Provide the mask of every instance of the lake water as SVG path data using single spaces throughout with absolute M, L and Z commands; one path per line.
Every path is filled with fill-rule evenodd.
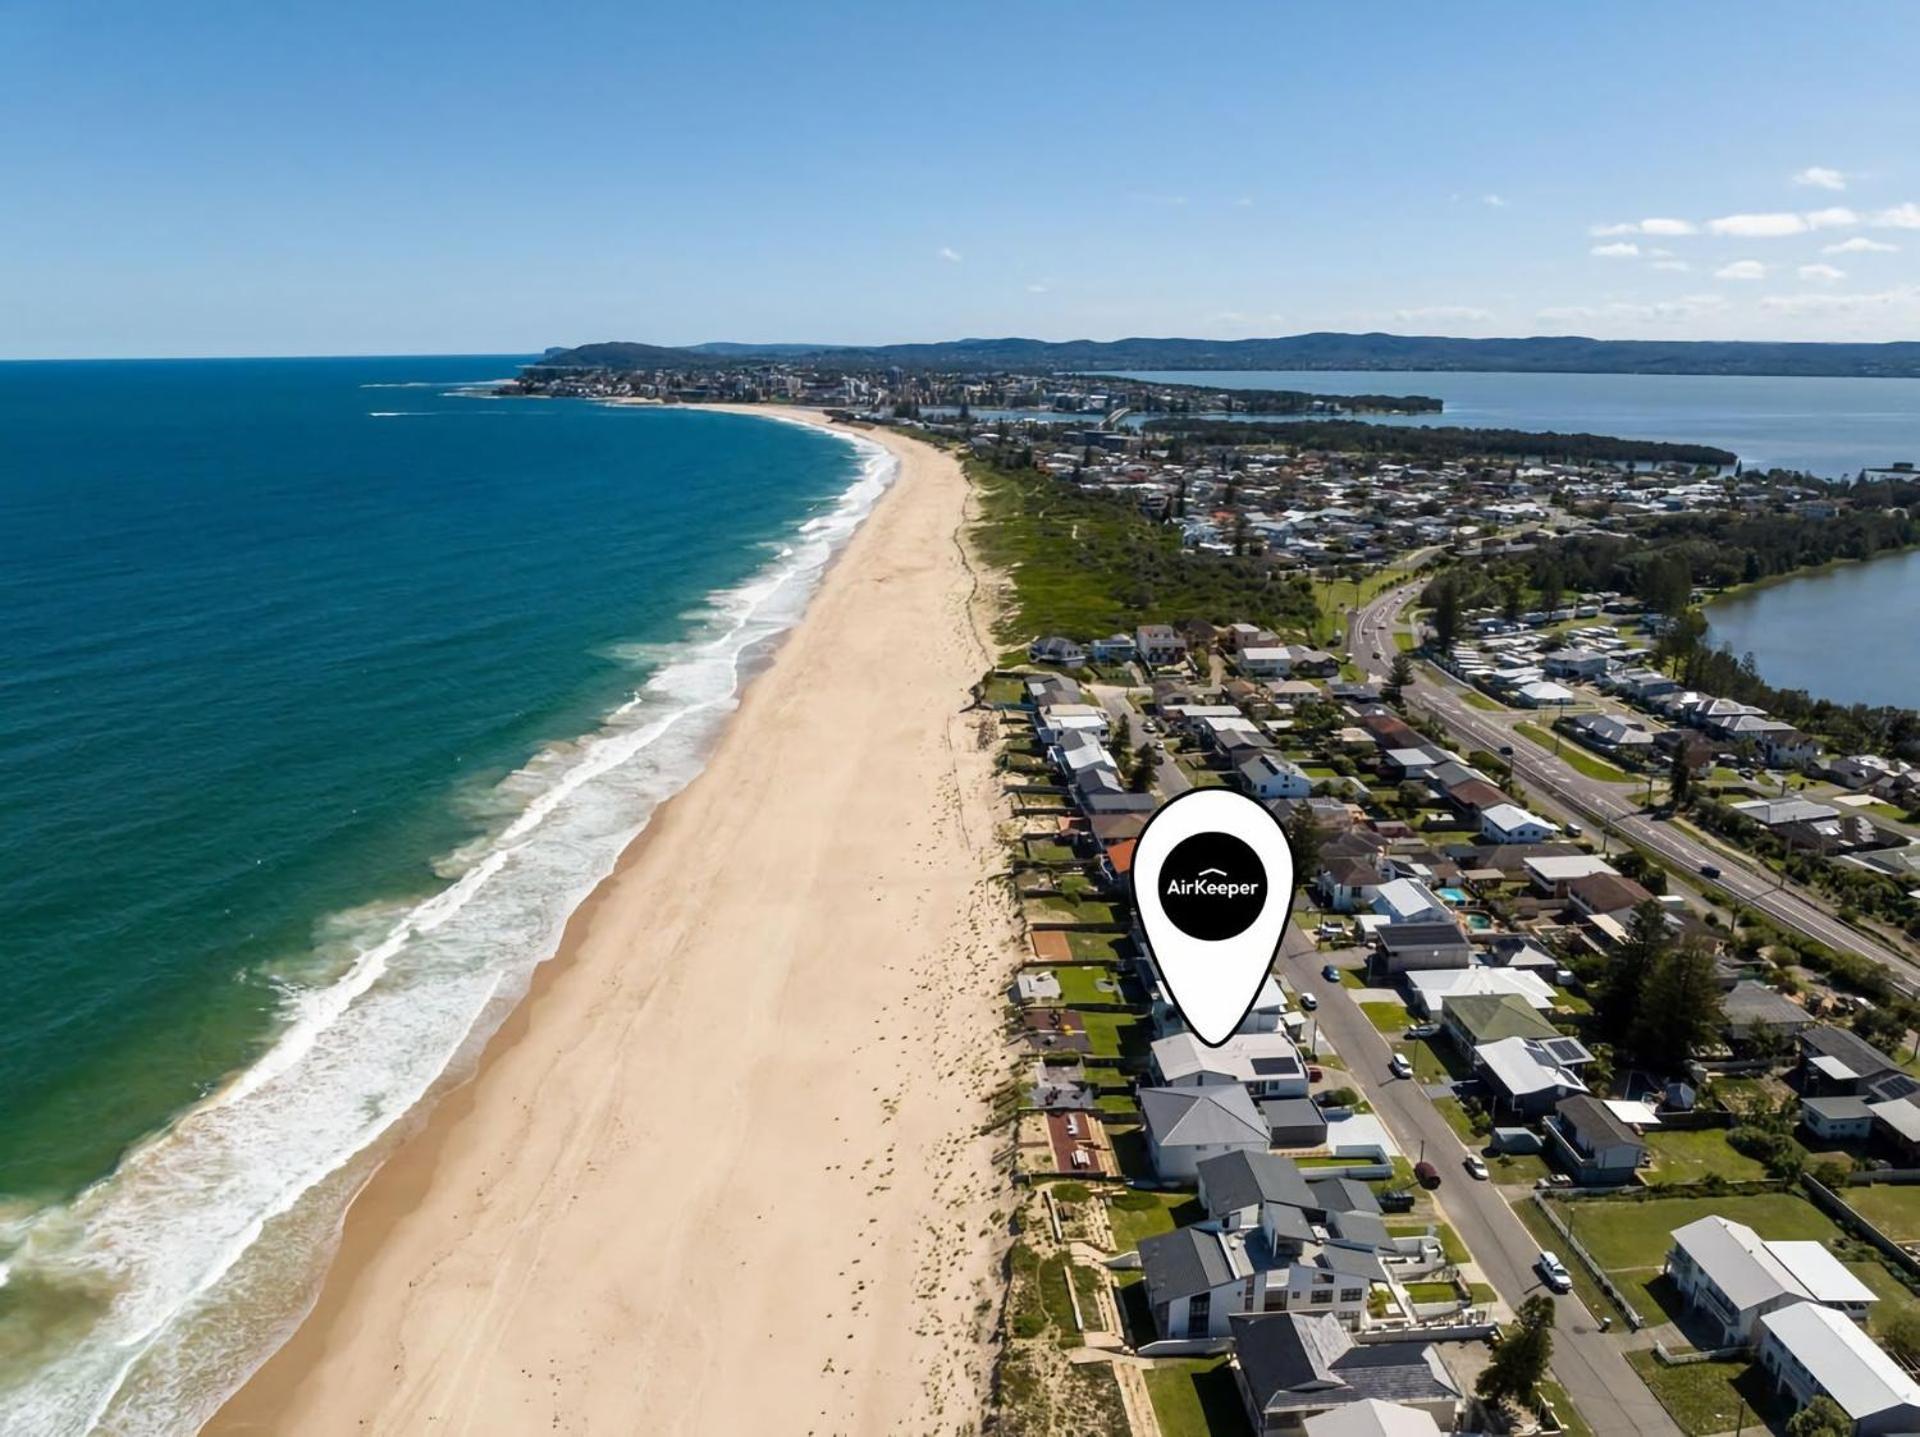
M 1892 704 L 1920 708 L 1920 647 L 1915 638 L 1916 597 L 1920 597 L 1920 551 L 1911 551 L 1797 577 L 1710 605 L 1707 610 L 1712 641 L 1729 645 L 1736 653 L 1754 652 L 1761 676 L 1777 687 L 1799 688 L 1836 701 Z
M 1139 371 L 1127 378 L 1229 389 L 1291 389 L 1314 393 L 1424 394 L 1444 400 L 1444 413 L 1412 416 L 1363 416 L 1374 423 L 1503 427 L 1534 431 L 1583 432 L 1644 439 L 1708 444 L 1734 451 L 1747 466 L 1791 468 L 1830 478 L 1853 477 L 1860 469 L 1920 459 L 1920 379 L 1891 379 L 1393 371 Z

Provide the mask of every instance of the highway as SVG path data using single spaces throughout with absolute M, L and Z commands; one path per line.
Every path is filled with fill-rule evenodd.
M 1920 991 L 1920 967 L 1888 944 L 1837 919 L 1815 899 L 1767 871 L 1703 843 L 1649 815 L 1632 801 L 1633 790 L 1582 775 L 1512 732 L 1512 724 L 1530 717 L 1524 713 L 1497 713 L 1468 706 L 1459 693 L 1417 664 L 1409 698 L 1433 713 L 1466 745 L 1492 752 L 1511 746 L 1513 772 L 1527 785 L 1529 805 L 1563 824 L 1571 816 L 1629 839 L 1687 874 L 1697 874 L 1704 864 L 1719 868 L 1721 877 L 1708 880 L 1745 906 L 1765 915 L 1782 928 L 1886 965 L 1898 986 L 1910 993 Z M 1378 596 L 1353 616 L 1351 648 L 1355 661 L 1378 678 L 1385 678 L 1397 649 L 1393 636 L 1399 611 L 1415 591 L 1411 585 Z
M 1331 959 L 1353 967 L 1365 950 L 1327 955 L 1316 951 L 1310 939 L 1290 922 L 1283 958 L 1287 978 L 1297 992 L 1312 992 L 1319 1002 L 1313 1020 L 1346 1064 L 1352 1078 L 1409 1158 L 1431 1160 L 1442 1174 L 1436 1199 L 1485 1277 L 1511 1309 L 1545 1289 L 1532 1265 L 1540 1249 L 1493 1183 L 1473 1180 L 1464 1170 L 1465 1149 L 1418 1081 L 1393 1079 L 1388 1072 L 1391 1046 L 1341 984 L 1325 980 L 1320 968 Z M 1557 1315 L 1552 1370 L 1595 1433 L 1680 1437 L 1680 1431 L 1628 1362 L 1617 1340 L 1605 1336 L 1577 1295 L 1555 1297 Z

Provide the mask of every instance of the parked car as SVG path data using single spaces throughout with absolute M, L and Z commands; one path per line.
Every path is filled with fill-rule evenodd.
M 1389 1067 L 1391 1072 L 1395 1077 L 1404 1079 L 1412 1077 L 1412 1065 L 1405 1055 L 1397 1052 L 1392 1055 Z
M 1465 1159 L 1464 1166 L 1469 1175 L 1477 1180 L 1484 1181 L 1489 1179 L 1489 1171 L 1487 1165 L 1479 1156 L 1470 1154 Z
M 1439 1171 L 1431 1162 L 1422 1160 L 1413 1167 L 1415 1176 L 1420 1185 L 1428 1189 L 1436 1189 L 1441 1183 Z
M 1424 1023 L 1411 1026 L 1406 1030 L 1405 1037 L 1411 1040 L 1419 1040 L 1428 1039 L 1438 1036 L 1440 1029 L 1439 1024 L 1429 1023 Z
M 1316 1065 L 1309 1065 L 1306 1070 L 1308 1079 L 1310 1083 L 1322 1081 L 1324 1077 L 1324 1070 Z
M 1581 837 L 1584 831 L 1579 823 L 1570 820 L 1565 824 L 1565 829 L 1568 835 L 1575 837 Z
M 1322 975 L 1326 981 L 1336 983 L 1340 982 L 1340 968 L 1335 964 L 1329 963 L 1323 966 Z
M 1572 1286 L 1570 1274 L 1554 1253 L 1543 1250 L 1538 1257 L 1535 1266 L 1546 1286 L 1554 1292 L 1563 1293 L 1570 1291 Z
M 1720 879 L 1723 871 L 1716 865 L 1709 863 L 1702 863 L 1698 870 L 1701 876 L 1711 879 Z
M 1309 992 L 1299 994 L 1299 1004 L 1303 1011 L 1311 1012 L 1317 1009 L 1318 1001 L 1317 996 Z

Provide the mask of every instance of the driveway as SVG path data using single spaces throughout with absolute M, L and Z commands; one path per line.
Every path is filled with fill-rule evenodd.
M 1320 1004 L 1313 1017 L 1347 1064 L 1352 1079 L 1409 1157 L 1433 1162 L 1443 1177 L 1435 1198 L 1489 1282 L 1512 1308 L 1545 1289 L 1531 1266 L 1539 1246 L 1492 1184 L 1470 1179 L 1462 1165 L 1467 1152 L 1418 1082 L 1393 1079 L 1387 1072 L 1392 1047 L 1339 984 L 1326 981 L 1320 970 L 1329 959 L 1351 965 L 1350 954 L 1323 955 L 1291 923 L 1283 949 L 1285 974 L 1296 991 L 1316 994 Z M 1596 1321 L 1574 1294 L 1555 1297 L 1557 1315 L 1553 1372 L 1596 1433 L 1680 1437 L 1680 1431 L 1629 1364 L 1617 1342 L 1598 1332 Z

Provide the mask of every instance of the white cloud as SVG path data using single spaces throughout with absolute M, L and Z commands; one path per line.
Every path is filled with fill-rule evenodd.
M 1618 241 L 1610 243 L 1594 245 L 1589 252 L 1596 257 L 1617 258 L 1629 258 L 1636 257 L 1641 253 L 1640 248 L 1635 242 Z
M 956 250 L 949 246 L 942 246 L 936 252 L 937 258 L 949 263 L 960 264 L 963 260 L 963 256 Z
M 1395 311 L 1395 318 L 1402 322 L 1440 321 L 1483 322 L 1492 318 L 1491 313 L 1485 309 L 1461 305 L 1436 305 L 1403 309 Z
M 1669 237 L 1696 234 L 1696 226 L 1688 221 L 1675 218 L 1655 217 L 1634 221 L 1593 227 L 1590 233 L 1596 237 L 1607 237 L 1631 234 Z
M 1846 176 L 1841 170 L 1820 166 L 1810 166 L 1796 173 L 1792 178 L 1792 182 L 1797 185 L 1838 191 L 1846 189 Z
M 1820 263 L 1811 263 L 1799 266 L 1797 272 L 1802 279 L 1823 283 L 1837 282 L 1845 277 L 1846 272 L 1830 264 Z
M 1482 196 L 1482 202 L 1489 207 L 1500 208 L 1508 207 L 1509 201 L 1495 193 L 1489 193 Z
M 1721 309 L 1726 303 L 1721 296 L 1713 294 L 1687 295 L 1677 300 L 1652 302 L 1615 301 L 1596 306 L 1566 306 L 1545 308 L 1537 312 L 1536 319 L 1547 322 L 1579 322 L 1613 320 L 1671 323 L 1696 318 L 1705 312 Z
M 1849 208 L 1837 206 L 1810 212 L 1805 216 L 1808 226 L 1813 229 L 1852 227 L 1860 222 L 1860 216 Z
M 1187 205 L 1189 201 L 1187 196 L 1183 194 L 1148 192 L 1134 192 L 1128 197 L 1138 203 L 1179 207 Z
M 1856 236 L 1843 241 L 1823 246 L 1822 253 L 1830 254 L 1881 253 L 1898 252 L 1898 246 L 1863 236 Z
M 1731 214 L 1709 220 L 1706 226 L 1711 233 L 1746 238 L 1778 237 L 1804 232 L 1808 227 L 1806 220 L 1796 213 L 1789 212 Z
M 1911 314 L 1920 314 L 1920 285 L 1902 285 L 1884 291 L 1846 294 L 1827 292 L 1812 292 L 1762 297 L 1760 307 L 1765 310 L 1784 314 L 1837 313 L 1859 313 L 1869 311 L 1905 311 Z
M 1887 227 L 1907 229 L 1920 229 L 1920 206 L 1912 202 L 1908 202 L 1901 205 L 1876 212 L 1869 222 L 1878 227 Z
M 1252 197 L 1243 195 L 1237 198 L 1233 201 L 1233 207 L 1238 208 L 1250 208 L 1254 206 L 1255 202 Z
M 1759 261 L 1751 260 L 1738 260 L 1730 263 L 1713 272 L 1715 278 L 1726 280 L 1749 281 L 1764 279 L 1767 272 L 1766 266 Z
M 1026 285 L 1027 292 L 1033 294 L 1044 294 L 1049 292 L 1050 286 L 1045 283 L 1036 282 Z
M 1687 272 L 1692 268 L 1687 261 L 1678 259 L 1658 259 L 1653 262 L 1652 268 L 1659 270 L 1673 272 Z

